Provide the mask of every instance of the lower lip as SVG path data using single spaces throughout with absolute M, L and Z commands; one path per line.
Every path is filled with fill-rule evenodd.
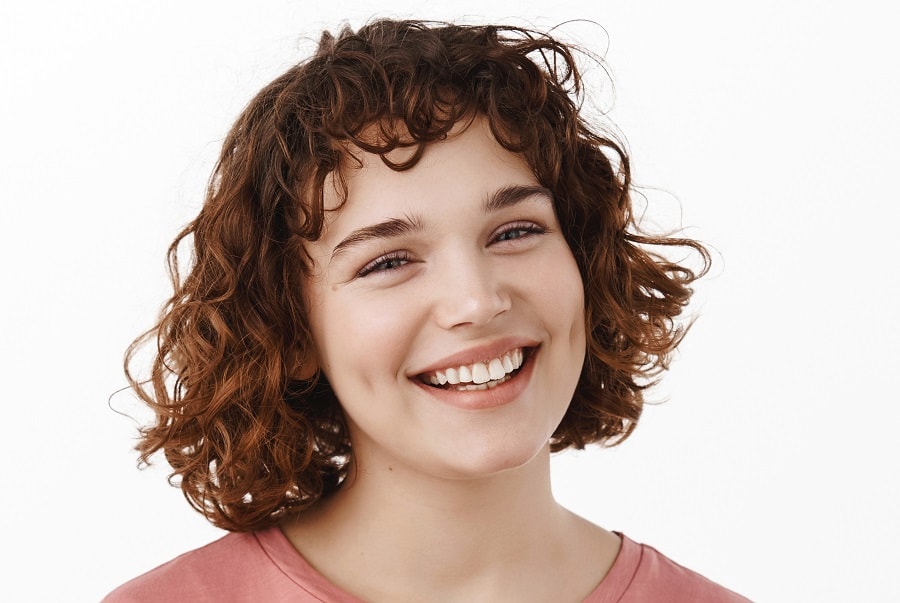
M 481 410 L 494 408 L 507 405 L 516 400 L 528 385 L 539 349 L 535 348 L 527 354 L 525 363 L 512 378 L 494 387 L 482 390 L 462 391 L 432 387 L 420 381 L 416 380 L 417 385 L 442 402 L 455 407 L 466 410 Z

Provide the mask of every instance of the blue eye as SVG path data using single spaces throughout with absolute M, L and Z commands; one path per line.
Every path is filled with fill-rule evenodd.
M 396 270 L 409 263 L 409 255 L 405 252 L 392 252 L 383 255 L 369 262 L 358 271 L 357 277 L 364 277 L 373 273 L 384 273 Z
M 492 242 L 501 242 L 512 241 L 534 235 L 546 234 L 547 230 L 539 225 L 529 222 L 509 224 L 505 227 L 493 237 Z

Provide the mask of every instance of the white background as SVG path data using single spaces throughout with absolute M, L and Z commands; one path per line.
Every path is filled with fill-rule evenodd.
M 618 87 L 611 117 L 627 135 L 638 181 L 650 188 L 651 213 L 672 216 L 716 250 L 715 273 L 698 287 L 695 325 L 664 383 L 632 439 L 619 448 L 564 455 L 555 460 L 555 490 L 562 501 L 597 523 L 652 545 L 682 563 L 758 601 L 898 601 L 898 386 L 897 168 L 900 133 L 896 20 L 874 2 L 731 2 L 602 1 L 580 10 L 560 2 L 457 0 L 427 11 L 422 2 L 386 0 L 377 14 L 362 2 L 86 1 L 78 2 L 4 2 L 0 8 L 0 211 L 2 399 L 0 546 L 5 557 L 0 599 L 12 601 L 94 601 L 130 577 L 218 536 L 164 480 L 165 468 L 135 469 L 134 422 L 108 408 L 108 397 L 123 385 L 121 354 L 134 335 L 150 325 L 167 292 L 163 251 L 178 229 L 195 214 L 222 137 L 251 94 L 305 54 L 321 30 L 382 15 L 527 23 L 543 28 L 574 17 L 598 22 L 562 30 L 606 57 Z M 111 405 L 124 412 L 137 412 L 129 394 L 119 394 Z

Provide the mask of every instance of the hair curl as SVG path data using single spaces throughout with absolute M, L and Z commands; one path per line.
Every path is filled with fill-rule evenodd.
M 302 297 L 308 260 L 301 243 L 321 236 L 324 221 L 323 190 L 327 175 L 339 169 L 349 143 L 381 156 L 400 146 L 413 147 L 412 159 L 390 167 L 400 170 L 414 167 L 427 143 L 442 139 L 459 120 L 482 114 L 501 146 L 524 157 L 541 183 L 553 192 L 558 219 L 584 280 L 588 349 L 580 380 L 568 410 L 550 442 L 554 451 L 596 442 L 614 445 L 630 435 L 641 413 L 644 391 L 666 367 L 685 330 L 675 320 L 690 298 L 689 284 L 709 268 L 706 248 L 693 240 L 641 234 L 632 213 L 629 159 L 614 137 L 594 131 L 581 114 L 582 82 L 571 48 L 547 34 L 511 26 L 466 26 L 427 22 L 379 20 L 355 32 L 324 33 L 316 53 L 266 86 L 247 106 L 227 135 L 200 214 L 179 233 L 167 252 L 174 291 L 157 325 L 131 344 L 125 359 L 125 372 L 134 390 L 156 413 L 156 423 L 143 428 L 137 449 L 142 463 L 162 449 L 187 500 L 216 526 L 235 531 L 259 529 L 275 523 L 288 510 L 305 508 L 340 487 L 353 454 L 341 408 L 323 375 L 304 382 L 293 378 L 314 349 Z M 704 266 L 698 273 L 651 250 L 660 246 L 691 248 L 702 256 Z M 149 380 L 139 380 L 129 371 L 138 349 L 151 340 L 158 345 Z M 178 245 L 193 237 L 193 263 L 183 278 L 178 265 Z

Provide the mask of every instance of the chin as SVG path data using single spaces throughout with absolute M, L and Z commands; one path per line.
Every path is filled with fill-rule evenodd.
M 497 438 L 478 446 L 471 446 L 455 455 L 453 459 L 446 463 L 445 477 L 460 479 L 477 479 L 526 468 L 537 462 L 545 449 L 549 451 L 549 443 L 545 440 L 540 442 L 527 445 L 520 441 L 512 441 L 502 438 Z

